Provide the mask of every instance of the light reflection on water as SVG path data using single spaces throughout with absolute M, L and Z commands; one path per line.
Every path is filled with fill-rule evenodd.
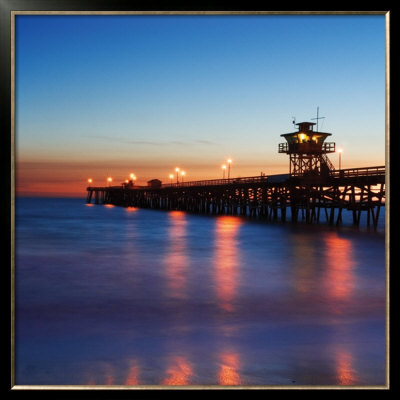
M 173 356 L 167 368 L 166 372 L 166 376 L 162 383 L 164 385 L 188 385 L 190 382 L 190 378 L 193 373 L 192 366 L 185 357 L 179 356 Z
M 298 384 L 347 385 L 384 384 L 384 243 L 382 235 L 342 229 L 254 223 L 239 217 L 224 216 L 211 218 L 176 212 L 160 212 L 135 208 L 88 207 L 77 201 L 43 199 L 25 203 L 18 210 L 16 241 L 17 321 L 16 344 L 16 384 L 175 385 L 287 385 Z
M 218 381 L 220 385 L 240 385 L 241 383 L 239 372 L 240 365 L 239 360 L 239 355 L 236 353 L 221 353 L 220 356 L 221 363 L 219 372 L 218 377 Z
M 240 251 L 237 238 L 242 221 L 238 218 L 227 216 L 221 216 L 216 219 L 215 236 L 215 254 L 214 261 L 216 289 L 220 307 L 227 311 L 234 311 L 234 302 L 237 290 L 239 279 L 239 270 L 241 261 L 239 251 Z
M 167 296 L 180 299 L 184 299 L 187 295 L 186 290 L 186 275 L 189 268 L 188 248 L 186 242 L 187 217 L 185 213 L 180 211 L 173 211 L 168 214 L 170 221 L 167 236 L 167 247 L 165 259 L 165 268 L 168 292 Z
M 356 277 L 354 272 L 355 262 L 353 259 L 353 253 L 352 244 L 350 240 L 339 237 L 337 233 L 332 233 L 324 238 L 326 249 L 326 270 L 324 286 L 330 299 L 332 304 L 336 304 L 338 300 L 349 300 L 353 296 L 356 283 Z M 336 307 L 335 312 L 340 312 L 341 310 Z
M 349 352 L 345 350 L 338 348 L 337 351 L 337 385 L 353 385 L 357 384 L 356 373 L 353 366 L 354 361 L 353 359 L 353 355 Z

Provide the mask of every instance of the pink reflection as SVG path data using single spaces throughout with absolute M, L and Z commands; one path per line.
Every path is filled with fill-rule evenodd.
M 223 216 L 216 219 L 216 236 L 215 243 L 216 247 L 215 262 L 215 278 L 217 295 L 220 302 L 219 304 L 221 308 L 227 311 L 234 311 L 233 303 L 237 290 L 239 275 L 238 242 L 237 235 L 242 222 L 239 218 L 227 216 Z
M 132 361 L 131 360 L 130 364 L 127 377 L 125 383 L 127 385 L 139 385 L 139 367 L 136 362 Z
M 171 297 L 182 299 L 182 298 L 186 297 L 186 277 L 188 266 L 188 262 L 186 238 L 186 229 L 187 222 L 185 213 L 180 211 L 173 211 L 169 213 L 171 225 L 168 232 L 169 238 L 169 248 L 166 255 L 165 263 L 166 267 L 167 285 L 168 290 Z
M 191 376 L 193 375 L 193 371 L 192 367 L 185 357 L 180 356 L 176 356 L 172 358 L 170 365 L 167 367 L 166 376 L 162 383 L 165 385 L 187 385 Z
M 239 365 L 239 358 L 237 353 L 224 352 L 220 356 L 221 364 L 218 375 L 218 381 L 220 385 L 240 385 L 241 381 L 240 376 L 238 371 L 240 366 Z
M 357 382 L 356 375 L 353 366 L 353 356 L 348 352 L 341 350 L 336 352 L 337 356 L 336 359 L 336 363 L 337 381 L 339 385 L 355 385 Z
M 355 276 L 353 271 L 355 263 L 352 257 L 353 250 L 351 241 L 339 237 L 337 233 L 331 233 L 323 238 L 326 246 L 326 272 L 324 284 L 327 296 L 332 300 L 349 300 L 353 293 L 355 285 Z

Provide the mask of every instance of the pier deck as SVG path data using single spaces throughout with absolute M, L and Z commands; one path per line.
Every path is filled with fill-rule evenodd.
M 275 220 L 287 221 L 287 209 L 290 209 L 290 222 L 297 222 L 300 218 L 308 223 L 320 222 L 321 210 L 329 224 L 340 224 L 342 220 L 342 209 L 352 210 L 354 224 L 359 226 L 362 212 L 367 213 L 367 225 L 373 225 L 376 229 L 381 207 L 385 205 L 385 166 L 345 169 L 331 171 L 328 177 L 312 176 L 293 177 L 289 174 L 197 181 L 180 183 L 164 184 L 158 187 L 138 186 L 129 188 L 122 186 L 96 187 L 87 187 L 87 203 L 106 204 L 128 207 L 137 207 L 170 210 L 181 210 L 189 212 L 217 215 L 238 215 Z

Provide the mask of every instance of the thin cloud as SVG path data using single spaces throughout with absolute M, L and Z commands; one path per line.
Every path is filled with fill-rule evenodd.
M 140 140 L 132 140 L 125 138 L 111 136 L 101 135 L 86 135 L 84 136 L 93 139 L 97 139 L 109 141 L 118 142 L 124 144 L 140 145 L 157 146 L 166 146 L 170 145 L 177 146 L 175 145 L 182 146 L 191 146 L 195 144 L 210 145 L 217 145 L 217 143 L 208 140 L 204 140 L 200 139 L 191 141 L 180 141 L 176 140 L 170 141 L 164 141 L 156 140 L 158 141 Z

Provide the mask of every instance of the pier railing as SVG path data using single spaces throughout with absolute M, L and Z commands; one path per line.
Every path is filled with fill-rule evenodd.
M 282 183 L 288 180 L 292 176 L 289 174 L 276 174 L 274 175 L 264 175 L 248 177 L 243 177 L 224 179 L 201 180 L 166 184 L 162 184 L 159 188 L 176 188 L 202 186 L 214 186 L 257 183 Z M 375 166 L 371 167 L 355 168 L 336 170 L 330 171 L 330 178 L 345 178 L 368 177 L 378 176 L 383 177 L 385 176 L 385 166 Z M 121 189 L 121 186 L 110 186 L 106 187 L 87 188 L 89 189 L 104 190 Z M 148 186 L 133 186 L 132 189 L 154 189 L 154 187 Z
M 161 185 L 162 188 L 201 186 L 227 185 L 232 184 L 262 183 L 265 182 L 276 183 L 283 182 L 290 178 L 291 174 L 276 174 L 274 175 L 265 175 L 249 177 L 245 177 L 225 179 L 204 180 L 183 182 L 166 184 Z M 336 170 L 330 170 L 330 177 L 335 178 L 348 178 L 374 176 L 385 176 L 385 166 L 375 166 L 371 167 L 355 168 Z
M 336 178 L 352 178 L 356 177 L 379 176 L 385 176 L 385 166 L 375 166 L 373 167 L 355 168 L 336 170 L 330 172 L 330 176 Z
M 268 182 L 272 179 L 275 179 L 275 181 L 282 180 L 282 181 L 290 178 L 290 174 L 281 174 L 279 175 L 264 175 L 249 177 L 244 177 L 224 179 L 204 180 L 183 182 L 166 184 L 162 184 L 162 188 L 182 187 L 185 186 L 189 187 L 196 186 L 211 186 L 220 185 L 239 184 Z

